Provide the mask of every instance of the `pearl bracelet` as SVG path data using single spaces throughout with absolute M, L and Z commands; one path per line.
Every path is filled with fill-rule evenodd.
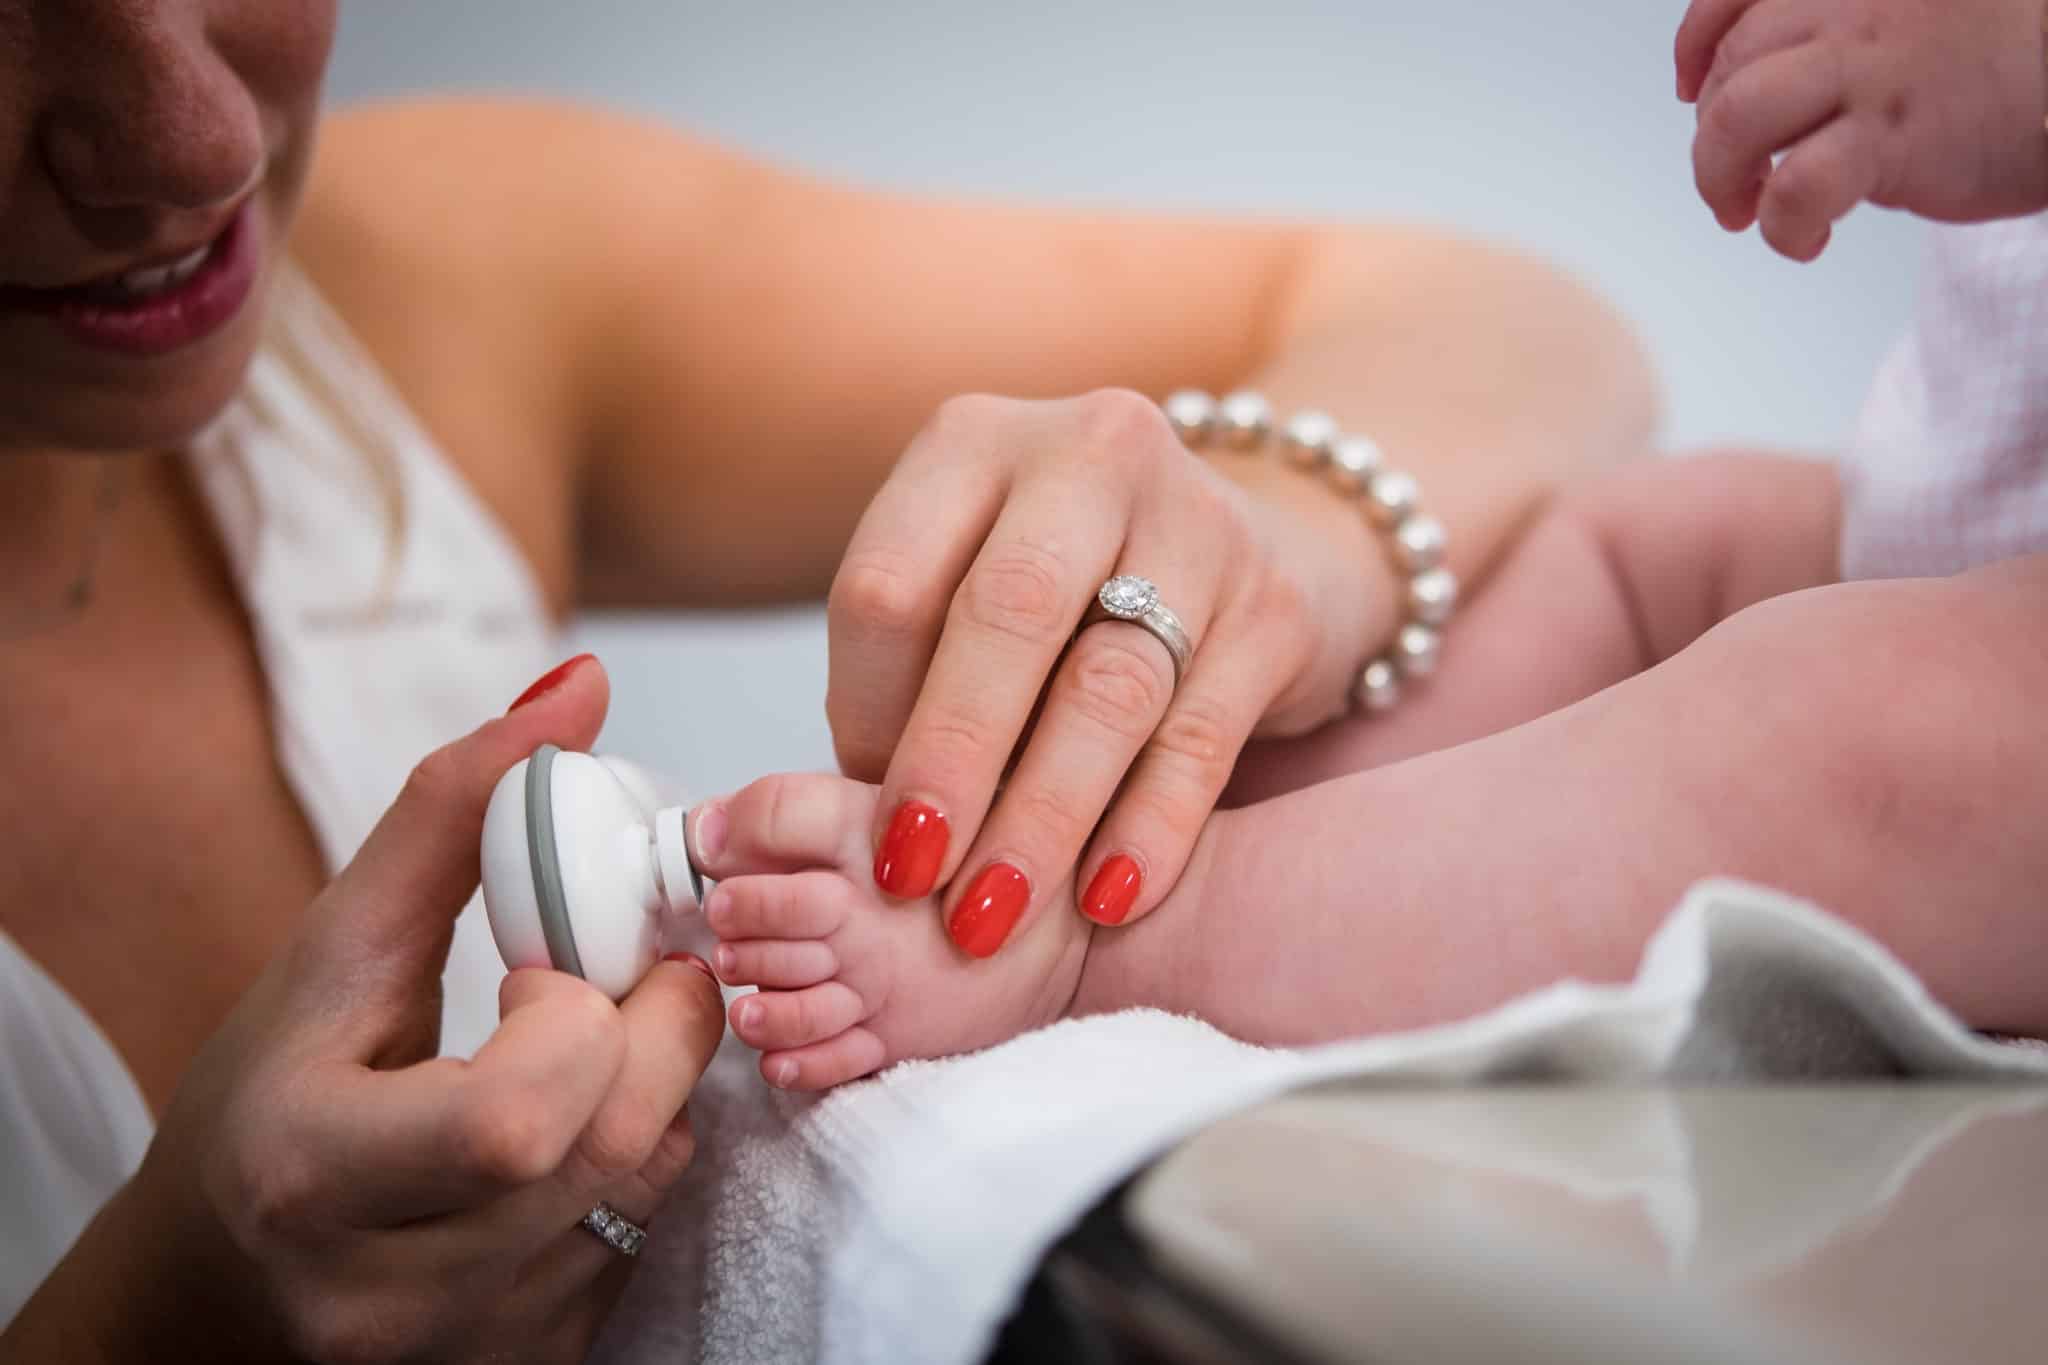
M 1457 605 L 1457 579 L 1445 565 L 1447 533 L 1440 522 L 1420 509 L 1420 490 L 1412 475 L 1385 466 L 1379 447 L 1366 436 L 1344 433 L 1327 413 L 1307 409 L 1292 416 L 1280 430 L 1280 448 L 1292 464 L 1307 472 L 1322 472 L 1343 495 L 1359 499 L 1368 522 L 1386 538 L 1396 569 L 1405 576 L 1402 622 L 1388 651 L 1368 658 L 1355 677 L 1349 697 L 1354 708 L 1381 713 L 1398 704 L 1403 683 L 1420 680 L 1434 672 L 1441 650 L 1441 632 Z M 1193 450 L 1217 443 L 1227 450 L 1249 455 L 1264 451 L 1275 430 L 1268 400 L 1255 392 L 1237 391 L 1219 400 L 1200 390 L 1181 390 L 1167 397 L 1162 407 L 1177 434 Z

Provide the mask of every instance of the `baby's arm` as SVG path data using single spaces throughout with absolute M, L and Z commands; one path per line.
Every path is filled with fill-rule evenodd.
M 1765 240 L 1788 258 L 1811 261 L 1826 246 L 1832 224 L 1862 200 L 1953 223 L 2027 214 L 2048 206 L 2048 69 L 2044 69 L 2042 0 L 1693 0 L 1676 40 L 1677 94 L 1698 104 L 1698 129 L 1692 154 L 1698 190 L 1724 227 L 1738 232 L 1759 221 Z
M 1839 496 L 1832 466 L 1789 458 L 1727 455 L 1646 462 L 1624 467 L 1567 496 L 1531 528 L 1449 631 L 1439 670 L 1389 714 L 1356 719 L 1304 738 L 1256 745 L 1242 759 L 1228 799 L 1240 805 L 1342 775 L 1487 736 L 1568 705 L 1670 657 L 1723 618 L 1762 599 L 1833 580 L 1837 554 Z
M 2048 918 L 2040 889 L 2048 884 L 2048 746 L 2041 743 L 2040 699 L 2048 694 L 2048 555 L 1947 579 L 1841 584 L 1780 597 L 1739 613 L 1666 662 L 1569 708 L 1487 739 L 1337 780 L 1213 818 L 1178 890 L 1153 916 L 1093 939 L 1073 1006 L 1080 1013 L 1136 1003 L 1200 1013 L 1235 1034 L 1264 1042 L 1309 1041 L 1447 1021 L 1563 977 L 1618 980 L 1632 971 L 1648 934 L 1695 878 L 1733 874 L 1825 904 L 1886 944 L 1972 1027 L 2036 1035 L 2048 1031 Z

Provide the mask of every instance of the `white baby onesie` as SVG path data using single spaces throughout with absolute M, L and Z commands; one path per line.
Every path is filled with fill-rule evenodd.
M 2048 550 L 2048 214 L 1984 225 L 1936 227 L 1915 323 L 1879 371 L 1843 465 L 1845 497 L 1841 571 L 1846 579 L 1946 575 L 2006 557 Z

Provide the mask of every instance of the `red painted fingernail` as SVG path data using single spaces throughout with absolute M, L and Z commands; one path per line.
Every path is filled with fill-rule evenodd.
M 572 673 L 583 664 L 595 658 L 594 654 L 584 653 L 567 660 L 545 674 L 524 691 L 507 710 L 507 715 L 534 701 L 558 687 Z
M 1007 939 L 1030 900 L 1030 883 L 1021 870 L 999 861 L 984 868 L 970 884 L 948 922 L 948 932 L 957 946 L 972 957 L 984 959 L 993 955 Z
M 877 886 L 889 895 L 902 899 L 916 899 L 929 894 L 935 884 L 949 844 L 950 832 L 946 817 L 933 806 L 917 801 L 906 801 L 897 808 L 884 834 L 875 859 L 873 874 Z
M 1135 859 L 1125 854 L 1117 854 L 1105 861 L 1091 881 L 1084 895 L 1081 912 L 1090 920 L 1106 926 L 1120 925 L 1128 916 L 1142 887 L 1142 873 Z
M 709 964 L 696 954 L 688 952 L 675 952 L 665 955 L 664 960 L 683 963 L 703 973 L 716 984 L 719 979 Z

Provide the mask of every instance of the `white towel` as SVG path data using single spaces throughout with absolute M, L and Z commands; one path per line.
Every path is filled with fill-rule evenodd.
M 1814 908 L 1759 888 L 1719 880 L 1696 886 L 1649 944 L 1636 980 L 1620 987 L 1564 982 L 1457 1025 L 1300 1051 L 1250 1048 L 1194 1020 L 1145 1010 L 1061 1023 L 973 1056 L 905 1065 L 810 1102 L 771 1092 L 755 1075 L 752 1054 L 729 1040 L 693 1107 L 700 1153 L 684 1186 L 658 1219 L 638 1273 L 597 1354 L 609 1362 L 961 1362 L 984 1355 L 1046 1247 L 1102 1195 L 1160 1151 L 1220 1116 L 1299 1085 L 1351 1076 L 1396 1082 L 1756 1080 L 1906 1076 L 2048 1081 L 2048 1050 L 1997 1044 L 1963 1029 L 1894 958 L 1865 936 Z

